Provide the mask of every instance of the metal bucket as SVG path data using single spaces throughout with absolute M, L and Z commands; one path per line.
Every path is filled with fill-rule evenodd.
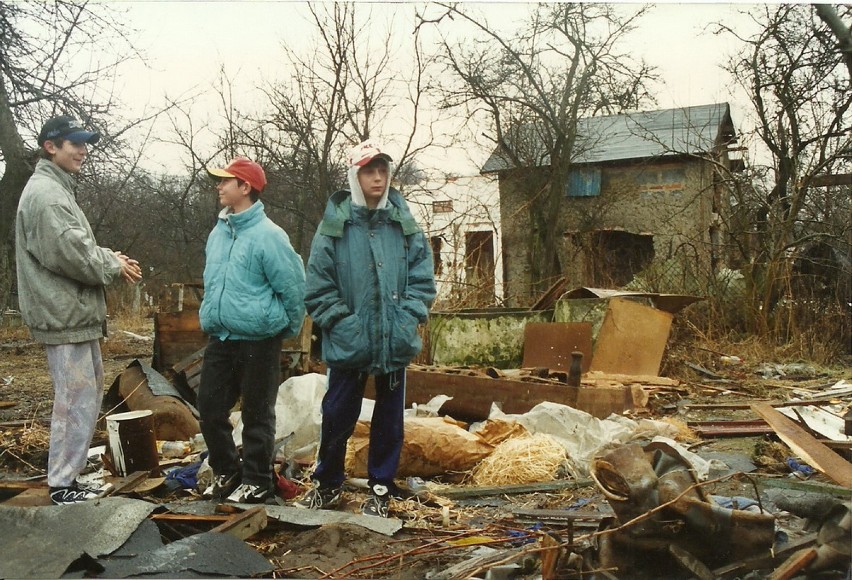
M 113 465 L 118 475 L 125 476 L 136 471 L 151 471 L 159 466 L 159 462 L 154 427 L 153 414 L 151 410 L 138 410 L 106 416 L 106 421 L 109 447 Z

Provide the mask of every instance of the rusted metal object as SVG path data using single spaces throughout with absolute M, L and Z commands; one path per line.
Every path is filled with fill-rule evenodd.
M 591 467 L 591 475 L 605 495 L 617 516 L 616 520 L 605 525 L 613 532 L 602 536 L 598 547 L 599 565 L 627 570 L 641 562 L 646 567 L 651 560 L 655 566 L 682 566 L 688 555 L 709 568 L 734 560 L 768 554 L 774 542 L 774 517 L 769 514 L 726 509 L 712 502 L 700 486 L 690 465 L 672 446 L 656 441 L 643 447 L 637 444 L 620 446 L 595 459 Z M 671 545 L 677 546 L 678 557 L 672 556 Z

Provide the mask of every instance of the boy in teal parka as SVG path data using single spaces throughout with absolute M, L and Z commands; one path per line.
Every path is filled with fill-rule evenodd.
M 328 367 L 328 386 L 322 404 L 321 439 L 313 478 L 315 486 L 295 505 L 313 509 L 334 507 L 340 503 L 346 447 L 357 420 L 368 374 L 375 377 L 376 401 L 371 423 L 368 468 L 370 494 L 362 512 L 386 518 L 403 441 L 403 413 L 405 401 L 405 368 L 422 348 L 417 325 L 426 321 L 435 290 L 431 250 L 400 192 L 389 187 L 391 158 L 375 142 L 365 141 L 350 152 L 348 178 L 350 189 L 332 194 L 312 245 L 307 271 L 306 306 L 315 324 L 322 330 L 322 356 Z
M 281 339 L 298 334 L 304 319 L 304 270 L 301 258 L 293 249 L 285 232 L 267 217 L 259 197 L 266 184 L 265 172 L 258 164 L 239 156 L 223 169 L 212 169 L 208 172 L 219 181 L 217 188 L 222 209 L 207 242 L 204 276 L 205 293 L 199 313 L 202 330 L 210 336 L 204 355 L 198 398 L 201 430 L 209 450 L 209 463 L 214 473 L 213 483 L 202 494 L 207 497 L 245 503 L 261 503 L 273 494 L 272 467 L 275 430 L 275 403 L 280 382 Z M 229 414 L 236 401 L 241 400 L 243 453 L 242 466 L 233 440 Z

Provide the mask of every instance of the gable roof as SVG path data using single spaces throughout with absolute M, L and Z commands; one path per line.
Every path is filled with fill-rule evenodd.
M 735 136 L 728 103 L 716 103 L 707 105 L 579 119 L 577 127 L 577 138 L 578 150 L 575 154 L 574 163 L 595 163 L 620 160 L 649 158 L 709 152 L 719 141 Z M 481 173 L 499 172 L 513 167 L 512 163 L 496 148 L 481 169 Z M 549 165 L 549 158 L 545 155 L 540 167 Z

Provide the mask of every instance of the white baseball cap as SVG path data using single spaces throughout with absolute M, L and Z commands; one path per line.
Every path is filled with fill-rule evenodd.
M 390 162 L 394 161 L 387 153 L 383 152 L 382 147 L 377 141 L 371 140 L 365 140 L 353 148 L 348 155 L 348 162 L 350 166 L 357 166 L 361 167 L 366 165 L 374 159 L 379 158 Z

